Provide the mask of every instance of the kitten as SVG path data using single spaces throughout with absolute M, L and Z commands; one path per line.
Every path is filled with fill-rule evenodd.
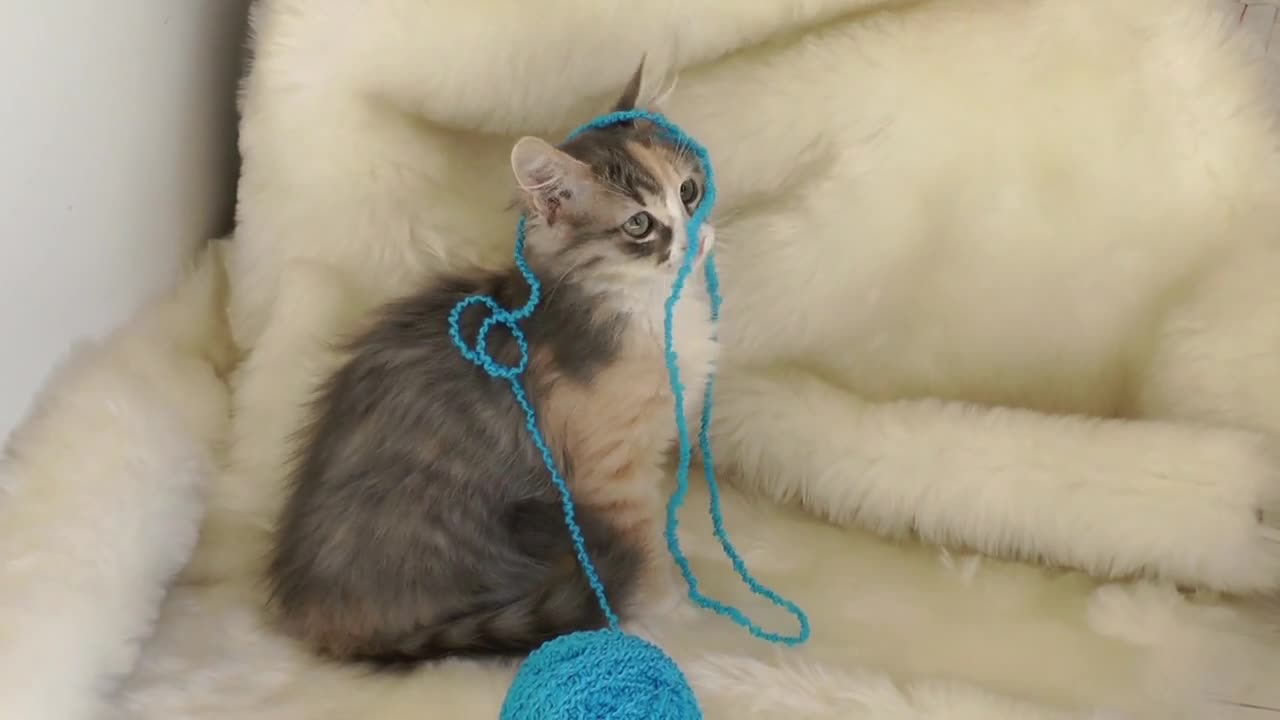
M 528 299 L 528 285 L 513 265 L 502 270 L 454 276 L 384 308 L 371 327 L 348 345 L 349 359 L 321 388 L 292 479 L 293 485 L 277 529 L 267 578 L 285 629 L 321 653 L 338 659 L 401 662 L 454 656 L 523 655 L 555 636 L 604 626 L 605 620 L 574 553 L 558 496 L 506 382 L 491 378 L 460 355 L 448 335 L 447 316 L 459 299 L 482 292 L 515 309 Z M 701 200 L 703 175 L 695 157 L 661 138 L 650 122 L 587 132 L 559 147 L 526 136 L 512 148 L 512 166 L 527 214 L 526 256 L 543 287 L 542 301 L 524 327 L 531 356 L 524 383 L 575 503 L 578 522 L 612 605 L 625 618 L 642 598 L 670 595 L 674 578 L 662 539 L 664 462 L 674 443 L 675 426 L 663 351 L 663 305 L 687 248 L 686 222 Z M 703 386 L 715 354 L 705 284 L 695 271 L 676 310 L 675 335 L 692 419 L 698 416 Z M 514 340 L 500 326 L 490 334 L 488 351 L 507 364 L 517 356 Z M 461 319 L 464 339 L 473 340 L 485 313 L 474 307 Z M 638 69 L 614 109 L 634 108 L 642 74 Z M 697 239 L 699 266 L 714 242 L 714 231 L 705 223 Z

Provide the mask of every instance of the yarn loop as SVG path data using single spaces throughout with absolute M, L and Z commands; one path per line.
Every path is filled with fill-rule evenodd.
M 478 331 L 475 347 L 461 346 L 461 353 L 470 361 L 483 367 L 492 377 L 509 380 L 515 379 L 526 370 L 528 362 L 527 342 L 515 315 L 500 307 L 493 299 L 486 296 L 469 296 L 462 301 L 454 308 L 450 318 L 451 326 L 456 327 L 458 320 L 465 309 L 475 304 L 485 304 L 493 313 L 484 320 Z M 504 365 L 487 354 L 487 341 L 489 332 L 495 325 L 501 325 L 507 328 L 521 350 L 519 360 L 513 365 Z

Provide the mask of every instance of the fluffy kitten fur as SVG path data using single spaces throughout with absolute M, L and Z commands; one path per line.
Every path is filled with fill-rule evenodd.
M 509 308 L 527 301 L 529 286 L 513 265 L 496 272 L 459 274 L 385 307 L 369 329 L 349 344 L 350 359 L 321 389 L 293 477 L 294 486 L 279 525 L 268 576 L 286 629 L 326 656 L 389 662 L 463 655 L 520 655 L 563 633 L 602 627 L 605 621 L 573 551 L 558 496 L 506 382 L 493 379 L 461 356 L 448 335 L 447 316 L 457 301 L 472 294 L 488 294 Z M 662 564 L 663 461 L 674 440 L 673 410 L 663 357 L 662 308 L 687 247 L 686 222 L 701 198 L 702 175 L 694 157 L 660 139 L 651 124 L 641 123 L 583 134 L 559 148 L 529 136 L 515 144 L 510 159 L 528 214 L 526 255 L 543 285 L 543 300 L 523 327 L 531 349 L 525 386 L 540 417 L 540 426 L 572 490 L 587 546 L 615 607 L 625 614 L 641 594 L 668 595 L 669 566 Z M 699 397 L 714 351 L 704 284 L 693 280 L 680 306 L 676 331 L 691 399 Z M 487 349 L 499 362 L 514 363 L 519 349 L 501 327 L 491 334 Z M 474 339 L 485 314 L 477 308 L 463 315 L 463 337 Z M 616 107 L 633 108 L 641 79 L 638 70 Z M 708 226 L 698 239 L 699 265 L 714 239 Z

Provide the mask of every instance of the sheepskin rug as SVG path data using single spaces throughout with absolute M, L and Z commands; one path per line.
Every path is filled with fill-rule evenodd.
M 54 376 L 0 465 L 0 718 L 7 720 L 409 720 L 495 717 L 513 670 L 481 662 L 446 662 L 391 676 L 319 661 L 277 633 L 262 610 L 261 566 L 300 405 L 334 362 L 327 348 L 373 305 L 444 269 L 501 262 L 511 248 L 506 152 L 519 134 L 556 136 L 603 109 L 644 52 L 658 73 L 680 71 L 665 111 L 709 146 L 723 184 L 718 226 L 727 294 L 723 442 L 726 524 L 753 573 L 809 611 L 814 638 L 799 649 L 777 649 L 689 603 L 631 624 L 681 663 L 711 720 L 1042 720 L 1263 718 L 1280 705 L 1280 643 L 1271 596 L 1280 584 L 1280 536 L 1257 519 L 1280 495 L 1269 444 L 1227 426 L 1277 385 L 1231 395 L 1235 405 L 1131 428 L 1111 394 L 1111 365 L 1076 367 L 1126 333 L 1156 336 L 1136 309 L 1153 276 L 1213 263 L 1236 269 L 1212 288 L 1237 303 L 1183 318 L 1188 335 L 1278 296 L 1263 280 L 1276 264 L 1280 163 L 1263 85 L 1210 5 L 1200 0 L 937 0 L 433 2 L 429 0 L 259 0 L 253 12 L 253 64 L 242 96 L 244 165 L 235 238 L 213 243 L 176 287 L 101 344 L 80 348 Z M 695 476 L 681 538 L 707 593 L 741 606 L 765 625 L 789 631 L 791 618 L 752 600 L 721 555 L 704 512 L 707 494 Z M 981 382 L 911 385 L 909 372 L 954 380 L 959 366 L 984 368 Z M 1250 354 L 1280 369 L 1280 354 L 1245 343 L 1234 355 L 1206 351 L 1206 365 Z M 843 426 L 859 402 L 839 378 L 889 411 Z M 1280 324 L 1264 313 L 1244 325 L 1273 340 Z M 1070 306 L 1060 278 L 1095 278 Z M 1197 390 L 1206 387 L 1167 371 L 1156 384 Z M 881 454 L 851 464 L 841 458 L 873 441 Z M 962 238 L 971 256 L 924 238 Z M 874 329 L 871 338 L 833 333 L 841 325 Z M 918 323 L 909 343 L 891 330 Z M 1107 325 L 1111 308 L 1131 325 Z

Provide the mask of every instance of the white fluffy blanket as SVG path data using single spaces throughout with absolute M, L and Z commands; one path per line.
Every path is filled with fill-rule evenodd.
M 1076 246 L 1044 246 L 1071 217 L 1045 210 L 1060 193 L 1081 193 L 1080 238 L 1120 223 L 1138 235 L 1167 227 L 1134 218 L 1172 210 L 1170 229 L 1260 226 L 1254 185 L 1275 180 L 1274 135 L 1257 106 L 1260 89 L 1200 0 L 886 0 L 447 2 L 424 0 L 260 0 L 254 15 L 254 67 L 245 91 L 237 238 L 204 254 L 191 276 L 101 346 L 82 349 L 56 376 L 0 468 L 0 717 L 6 720 L 325 720 L 495 717 L 510 674 L 482 664 L 448 663 L 393 677 L 319 663 L 264 624 L 258 576 L 266 534 L 280 498 L 285 439 L 298 422 L 298 404 L 331 362 L 324 347 L 366 308 L 441 268 L 498 261 L 508 252 L 512 218 L 503 214 L 507 149 L 516 134 L 556 136 L 600 110 L 646 51 L 652 66 L 684 69 L 667 112 L 710 145 L 724 188 L 719 224 L 730 303 L 784 276 L 794 289 L 768 298 L 778 330 L 812 329 L 810 344 L 770 357 L 778 367 L 825 357 L 819 314 L 855 318 L 910 291 L 913 275 L 861 305 L 830 304 L 858 273 L 842 246 L 948 232 L 950 222 L 1012 256 L 1050 254 L 1069 267 Z M 1229 589 L 1275 587 L 1265 537 L 1253 529 L 1253 507 L 1271 493 L 1247 484 L 1224 435 L 1224 465 L 1196 455 L 1223 484 L 1202 489 L 1204 511 L 1175 486 L 1103 488 L 1071 479 L 1016 500 L 996 492 L 895 495 L 854 490 L 851 477 L 807 477 L 788 425 L 805 420 L 803 410 L 778 420 L 775 450 L 791 451 L 796 470 L 727 493 L 726 521 L 753 572 L 810 611 L 815 636 L 804 648 L 780 651 L 693 607 L 634 624 L 681 662 L 711 719 L 1042 720 L 1248 717 L 1246 705 L 1279 706 L 1280 655 L 1267 604 L 1178 590 L 1169 579 Z M 684 519 L 683 540 L 709 590 L 784 628 L 790 620 L 746 600 L 711 537 L 697 489 Z M 920 487 L 915 467 L 957 482 L 1009 472 L 983 457 L 946 456 L 920 434 L 911 466 L 887 461 L 907 490 Z M 1053 463 L 1072 459 L 1008 417 L 1006 442 Z M 727 412 L 781 413 L 740 383 Z M 813 420 L 803 432 L 837 449 L 857 433 Z M 729 325 L 728 351 L 768 346 L 757 329 Z M 1094 575 L 979 557 L 961 547 L 1091 570 Z M 910 443 L 933 419 L 921 424 L 862 428 Z M 984 184 L 1005 176 L 995 216 L 977 206 Z M 1139 437 L 1098 449 L 1112 457 L 1150 453 Z M 1141 455 L 1158 477 L 1183 471 L 1179 461 Z M 1101 127 L 1120 128 L 1104 148 L 1074 141 Z M 908 540 L 908 530 L 953 543 L 950 551 Z M 1024 166 L 1004 148 L 1033 146 L 1042 154 Z M 1098 503 L 1134 490 L 1121 515 Z M 1022 304 L 1034 305 L 1043 285 L 1021 283 Z M 971 262 L 944 255 L 930 273 Z M 828 357 L 825 373 L 857 372 Z M 1102 191 L 1071 184 L 1082 176 L 1097 179 Z M 821 402 L 796 391 L 821 419 Z

